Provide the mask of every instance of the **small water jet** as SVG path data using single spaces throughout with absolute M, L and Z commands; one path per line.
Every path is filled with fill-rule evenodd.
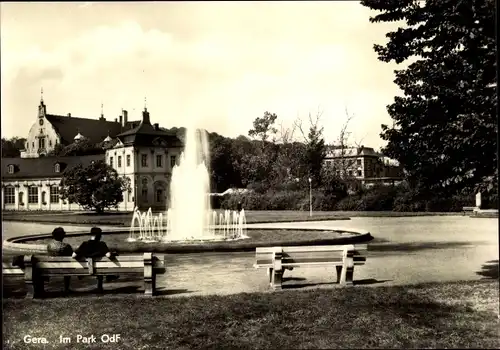
M 248 238 L 245 232 L 246 226 L 245 210 L 237 211 L 226 210 L 219 213 L 211 209 L 209 191 L 210 193 L 210 179 L 208 170 L 205 162 L 209 160 L 208 141 L 204 132 L 200 132 L 198 139 L 196 129 L 189 127 L 186 131 L 185 147 L 178 165 L 173 167 L 170 188 L 170 206 L 165 212 L 154 216 L 150 207 L 147 212 L 142 212 L 136 207 L 133 214 L 128 241 L 130 242 L 139 240 L 144 242 L 167 241 L 198 241 L 231 240 Z

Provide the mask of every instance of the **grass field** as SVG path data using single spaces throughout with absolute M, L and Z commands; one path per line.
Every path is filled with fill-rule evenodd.
M 347 220 L 351 217 L 402 217 L 463 215 L 460 213 L 440 213 L 418 212 L 410 212 L 406 213 L 386 211 L 382 212 L 347 212 L 337 211 L 323 212 L 319 211 L 313 212 L 313 216 L 309 216 L 309 211 L 245 211 L 247 223 L 291 222 L 304 221 L 339 220 Z M 94 224 L 107 225 L 130 226 L 132 219 L 132 214 L 129 212 L 110 212 L 100 215 L 90 212 L 42 212 L 4 211 L 2 214 L 2 220 L 7 221 L 18 221 L 48 223 L 60 223 L 80 225 Z
M 40 300 L 4 299 L 3 348 L 8 349 L 79 349 L 96 348 L 137 349 L 229 349 L 318 348 L 499 348 L 498 281 L 463 282 L 396 287 L 372 287 L 336 288 L 332 290 L 293 291 L 225 296 L 157 298 L 146 299 L 132 296 L 120 297 L 74 297 Z M 48 346 L 35 345 L 30 347 L 22 342 L 25 335 L 48 338 Z M 97 343 L 95 347 L 75 343 L 77 334 L 97 336 Z M 101 344 L 99 338 L 104 333 L 111 334 L 119 333 L 121 338 L 118 344 Z M 73 338 L 71 345 L 59 343 L 59 335 Z

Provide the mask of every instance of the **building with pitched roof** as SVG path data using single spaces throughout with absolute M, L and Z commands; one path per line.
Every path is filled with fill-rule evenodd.
M 324 160 L 324 166 L 329 166 L 334 168 L 338 176 L 343 177 L 351 177 L 361 181 L 364 185 L 372 185 L 376 183 L 395 183 L 401 181 L 403 177 L 402 169 L 397 161 L 384 156 L 370 147 L 360 146 L 362 147 L 349 147 L 345 148 L 337 147 L 330 147 Z
M 29 131 L 25 147 L 19 158 L 2 158 L 2 210 L 77 210 L 81 209 L 78 205 L 63 202 L 59 197 L 59 184 L 65 169 L 79 164 L 88 165 L 93 161 L 104 160 L 116 170 L 119 175 L 128 179 L 132 187 L 124 195 L 124 200 L 119 206 L 119 210 L 131 211 L 136 207 L 165 209 L 168 202 L 171 173 L 174 166 L 178 163 L 183 144 L 176 134 L 160 128 L 158 124 L 151 124 L 149 113 L 145 107 L 140 121 L 129 121 L 127 111 L 123 110 L 121 115 L 113 121 L 106 121 L 101 110 L 100 119 L 76 118 L 69 114 L 65 116 L 49 114 L 42 98 L 39 105 L 37 118 Z M 59 144 L 66 146 L 84 139 L 93 144 L 105 143 L 112 146 L 104 148 L 102 154 L 85 156 L 63 157 L 50 156 L 50 152 Z

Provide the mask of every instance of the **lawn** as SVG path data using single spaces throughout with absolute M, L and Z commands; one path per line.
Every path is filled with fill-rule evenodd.
M 145 349 L 194 349 L 201 348 L 224 349 L 323 348 L 499 348 L 498 281 L 485 281 L 427 284 L 416 286 L 336 288 L 332 290 L 290 290 L 272 293 L 238 294 L 229 296 L 183 297 L 158 297 L 148 299 L 136 296 L 74 297 L 41 300 L 7 299 L 3 300 L 4 322 L 4 349 L 86 349 L 92 347 L 76 343 L 76 335 L 96 335 L 98 348 Z M 25 335 L 48 338 L 49 346 L 35 345 L 30 347 L 22 342 Z M 99 339 L 102 334 L 120 334 L 121 339 L 117 344 L 103 345 Z M 59 334 L 72 338 L 71 345 L 59 343 Z
M 245 211 L 247 223 L 291 222 L 304 221 L 337 220 L 347 220 L 351 217 L 392 217 L 450 215 L 462 215 L 458 213 L 404 213 L 387 211 L 385 212 L 345 212 L 337 211 L 323 212 L 319 211 L 313 212 L 313 216 L 309 216 L 309 211 Z M 133 215 L 129 212 L 110 212 L 100 215 L 90 212 L 32 212 L 6 211 L 2 213 L 2 220 L 7 221 L 47 222 L 54 223 L 60 223 L 84 225 L 88 224 L 115 225 L 130 227 Z

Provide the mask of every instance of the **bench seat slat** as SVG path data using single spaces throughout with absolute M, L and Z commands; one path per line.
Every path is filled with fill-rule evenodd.
M 283 253 L 298 252 L 315 252 L 326 251 L 331 252 L 342 251 L 345 249 L 346 245 L 339 245 L 335 246 L 302 246 L 280 247 L 280 248 Z M 275 251 L 277 247 L 256 247 L 256 254 L 263 253 L 271 253 Z M 347 246 L 355 250 L 361 251 L 369 249 L 368 248 L 367 244 L 358 244 L 354 245 L 347 245 Z
M 24 275 L 24 271 L 22 269 L 18 268 L 3 268 L 2 271 L 3 274 L 6 275 Z
M 50 256 L 37 255 L 36 260 L 40 262 L 59 262 L 78 261 L 85 262 L 87 259 L 75 259 L 71 257 L 56 257 Z M 119 256 L 113 257 L 113 261 L 123 262 L 143 261 L 144 259 L 143 255 L 139 255 L 121 256 L 117 255 Z M 109 261 L 109 258 L 104 257 L 102 258 L 95 259 L 95 261 Z M 163 256 L 157 256 L 157 258 L 163 260 Z
M 292 263 L 282 264 L 282 266 L 287 267 L 299 267 L 318 266 L 339 266 L 342 264 L 338 263 L 338 264 L 319 262 L 321 263 L 314 262 L 311 262 L 307 263 Z M 254 264 L 254 268 L 273 268 L 273 264 L 269 263 L 265 263 L 257 264 L 258 263 Z M 365 263 L 363 262 L 354 262 L 354 265 L 357 266 L 365 265 Z

